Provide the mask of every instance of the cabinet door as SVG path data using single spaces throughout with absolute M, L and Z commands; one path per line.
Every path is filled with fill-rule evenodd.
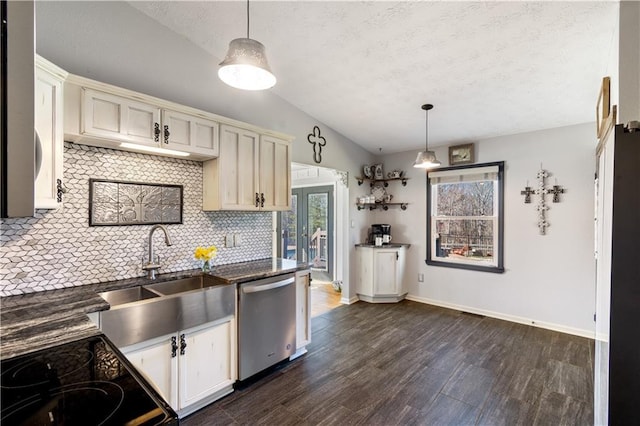
M 160 108 L 155 106 L 110 94 L 85 88 L 82 94 L 82 127 L 81 132 L 88 135 L 107 138 L 118 141 L 134 143 L 150 146 L 159 146 L 160 134 L 156 140 L 156 124 L 160 127 Z
M 214 158 L 218 156 L 219 152 L 219 126 L 217 122 L 200 117 L 176 111 L 168 110 L 162 110 L 162 132 L 161 137 L 162 145 L 167 148 L 197 154 L 210 158 Z
M 235 319 L 212 326 L 208 324 L 181 332 L 179 336 L 180 344 L 187 343 L 184 352 L 179 358 L 179 390 L 180 408 L 182 409 L 234 383 L 236 376 L 235 347 Z
M 57 183 L 58 179 L 62 180 L 63 151 L 64 147 L 62 81 L 43 69 L 37 67 L 36 72 L 35 97 L 35 126 L 38 136 L 39 144 L 36 148 L 38 163 L 36 167 L 38 171 L 35 183 L 35 208 L 46 209 L 54 209 L 59 207 L 60 203 L 57 199 Z
M 178 338 L 173 334 L 121 349 L 127 358 L 164 399 L 170 404 L 173 409 L 178 410 L 178 395 L 177 388 L 178 360 L 177 355 L 172 357 L 172 338 Z
M 221 209 L 232 210 L 256 210 L 260 208 L 256 204 L 256 194 L 258 194 L 258 159 L 259 135 L 254 132 L 222 124 L 220 131 L 221 135 L 220 146 L 220 158 L 218 162 L 219 171 L 218 172 L 220 205 Z
M 394 295 L 398 293 L 397 282 L 397 262 L 398 252 L 394 250 L 389 250 L 377 249 L 374 253 L 374 295 Z
M 310 271 L 307 270 L 296 273 L 296 349 L 299 349 L 305 346 L 311 342 L 310 311 Z
M 290 210 L 291 196 L 291 177 L 290 173 L 291 163 L 291 150 L 289 142 L 274 137 L 263 135 L 261 137 L 260 146 L 259 177 L 261 198 L 264 194 L 264 204 L 261 208 L 268 211 L 286 210 Z

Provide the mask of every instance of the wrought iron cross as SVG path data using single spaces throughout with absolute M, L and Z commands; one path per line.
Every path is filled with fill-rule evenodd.
M 560 194 L 565 192 L 564 188 L 558 185 L 553 185 L 552 189 L 547 189 L 547 193 L 552 194 L 553 194 L 553 203 L 561 202 L 560 201 Z
M 524 201 L 526 204 L 531 203 L 531 194 L 534 194 L 535 192 L 530 186 L 526 186 L 524 190 L 522 192 L 521 190 L 521 195 L 525 195 L 525 201 Z
M 547 194 L 553 194 L 553 202 L 555 203 L 560 202 L 560 194 L 564 193 L 565 189 L 556 184 L 551 188 L 547 188 L 546 183 L 546 179 L 550 174 L 545 170 L 541 168 L 537 173 L 538 187 L 534 190 L 527 184 L 524 191 L 521 191 L 521 195 L 525 195 L 525 199 L 524 201 L 526 204 L 531 203 L 531 195 L 534 194 L 539 196 L 536 208 L 538 215 L 538 220 L 537 225 L 541 235 L 546 235 L 546 228 L 550 226 L 546 219 L 546 213 L 549 208 L 546 203 L 545 196 Z
M 322 151 L 322 147 L 326 146 L 326 139 L 321 135 L 320 130 L 318 126 L 314 126 L 313 133 L 310 133 L 307 137 L 307 141 L 313 145 L 314 160 L 317 164 L 321 163 L 322 157 L 321 158 Z

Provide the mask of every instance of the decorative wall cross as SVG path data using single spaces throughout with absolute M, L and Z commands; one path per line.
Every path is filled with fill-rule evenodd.
M 546 204 L 545 195 L 548 194 L 553 194 L 552 202 L 556 203 L 560 202 L 560 194 L 565 193 L 565 189 L 556 184 L 551 187 L 553 188 L 548 188 L 545 179 L 551 175 L 541 167 L 537 174 L 538 186 L 534 191 L 528 184 L 522 192 L 521 190 L 521 195 L 525 195 L 525 204 L 531 203 L 531 194 L 539 195 L 536 209 L 538 212 L 538 222 L 537 224 L 541 235 L 546 235 L 546 228 L 550 226 L 546 219 L 546 212 L 550 207 Z
M 322 147 L 326 146 L 326 140 L 321 134 L 320 130 L 318 126 L 314 126 L 313 133 L 310 133 L 307 137 L 308 142 L 312 144 L 313 146 L 314 157 L 314 161 L 319 164 L 321 161 Z

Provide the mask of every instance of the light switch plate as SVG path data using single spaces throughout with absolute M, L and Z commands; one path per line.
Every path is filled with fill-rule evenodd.
M 230 248 L 234 247 L 234 239 L 232 234 L 227 234 L 225 237 L 225 246 L 226 248 Z
M 241 234 L 234 234 L 234 246 L 236 247 L 241 246 L 242 242 L 242 238 Z

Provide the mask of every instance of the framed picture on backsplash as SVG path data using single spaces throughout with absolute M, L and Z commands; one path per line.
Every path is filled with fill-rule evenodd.
M 183 185 L 175 185 L 108 180 L 98 179 L 89 179 L 89 226 L 108 226 L 164 224 L 181 224 L 183 220 Z

